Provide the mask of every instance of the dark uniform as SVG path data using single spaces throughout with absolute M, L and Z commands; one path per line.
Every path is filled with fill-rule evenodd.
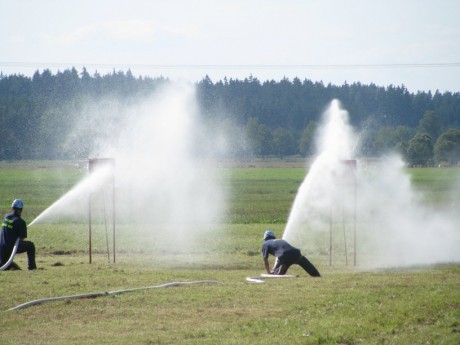
M 0 260 L 1 262 L 0 267 L 6 263 L 11 255 L 15 243 L 18 238 L 23 239 L 27 237 L 27 227 L 25 221 L 17 214 L 14 211 L 7 214 L 2 223 L 2 231 L 0 237 Z M 19 240 L 17 253 L 22 253 L 27 252 L 28 260 L 28 269 L 31 270 L 36 269 L 35 256 L 35 247 L 33 242 L 29 241 Z
M 297 264 L 301 266 L 307 273 L 314 277 L 320 277 L 320 273 L 318 271 L 311 262 L 302 255 L 300 250 L 296 248 L 291 245 L 286 241 L 282 239 L 269 239 L 264 242 L 262 249 L 262 254 L 264 259 L 268 258 L 269 254 L 273 255 L 277 258 L 277 262 L 273 274 L 280 274 L 280 270 L 282 265 L 286 267 L 285 273 L 289 267 L 293 264 Z

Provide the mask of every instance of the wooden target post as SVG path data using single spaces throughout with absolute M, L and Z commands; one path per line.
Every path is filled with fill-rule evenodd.
M 111 169 L 107 179 L 107 184 L 111 190 L 110 190 L 112 214 L 112 240 L 113 262 L 115 263 L 116 259 L 116 255 L 115 236 L 116 232 L 115 201 L 115 176 L 114 178 L 115 160 L 112 158 L 90 158 L 88 162 L 88 166 L 89 174 L 93 174 L 96 170 L 101 169 Z M 89 263 L 92 264 L 92 192 L 89 195 L 89 206 L 88 210 L 89 230 Z M 107 222 L 106 218 L 104 214 L 104 222 Z M 107 244 L 107 251 L 109 251 L 108 246 L 108 241 Z M 105 204 L 104 206 L 104 212 L 105 214 Z M 104 225 L 107 227 L 107 224 Z M 110 256 L 109 259 L 110 262 Z
M 338 177 L 342 186 L 351 186 L 353 190 L 352 192 L 353 196 L 352 214 L 353 220 L 353 234 L 354 262 L 354 266 L 356 266 L 357 260 L 357 248 L 356 233 L 357 211 L 356 209 L 357 205 L 357 161 L 353 159 L 354 160 L 342 160 L 340 161 L 344 167 L 342 175 Z M 344 207 L 344 198 L 342 198 L 342 224 L 344 239 L 345 261 L 348 266 L 348 255 L 346 233 Z M 330 267 L 332 264 L 332 231 L 333 227 L 332 214 L 332 205 L 331 207 L 330 217 L 329 252 L 329 261 Z

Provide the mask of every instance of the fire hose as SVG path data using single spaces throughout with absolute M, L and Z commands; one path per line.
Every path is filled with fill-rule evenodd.
M 284 275 L 266 274 L 261 274 L 260 276 L 252 277 L 248 277 L 245 279 L 249 282 L 256 283 L 263 283 L 265 282 L 264 279 L 269 278 L 294 278 L 297 276 L 293 275 Z
M 11 254 L 9 259 L 8 260 L 4 265 L 0 267 L 0 271 L 5 270 L 10 266 L 13 261 L 14 257 L 16 254 L 18 249 L 19 241 L 20 240 L 18 237 L 17 239 L 14 246 Z
M 160 285 L 136 288 L 95 293 L 82 294 L 65 296 L 46 298 L 31 301 L 17 306 L 12 308 L 8 309 L 8 311 L 12 311 L 24 309 L 31 306 L 41 304 L 47 302 L 62 300 L 83 299 L 87 299 L 108 296 L 137 291 L 179 286 L 183 285 L 200 284 L 211 284 L 222 283 L 218 281 L 205 280 L 200 281 L 180 282 L 173 282 Z

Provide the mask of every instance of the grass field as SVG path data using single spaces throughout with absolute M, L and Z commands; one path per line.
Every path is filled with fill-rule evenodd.
M 214 234 L 206 236 L 199 260 L 195 262 L 184 253 L 178 252 L 168 258 L 151 248 L 135 249 L 125 236 L 121 225 L 116 264 L 109 263 L 104 250 L 104 236 L 95 237 L 96 252 L 92 264 L 88 265 L 87 246 L 87 228 L 85 224 L 71 223 L 37 225 L 29 229 L 29 236 L 37 246 L 37 264 L 42 269 L 32 272 L 26 270 L 0 272 L 0 344 L 286 344 L 460 344 L 460 265 L 456 264 L 367 271 L 342 264 L 329 266 L 326 257 L 311 257 L 323 276 L 317 280 L 305 275 L 299 267 L 292 267 L 289 272 L 299 278 L 271 280 L 263 284 L 248 284 L 246 277 L 259 275 L 263 270 L 260 254 L 261 234 L 268 227 L 279 233 L 283 228 L 298 187 L 306 172 L 300 165 L 271 164 L 221 168 L 221 180 L 231 191 L 226 223 L 217 227 Z M 24 218 L 28 223 L 75 184 L 87 171 L 76 162 L 0 162 L 0 205 L 6 214 L 13 199 L 20 196 L 25 201 Z M 459 175 L 459 169 L 409 169 L 413 185 L 425 195 L 424 203 L 435 209 L 457 206 L 450 192 Z M 219 284 L 201 284 L 139 291 L 97 298 L 49 302 L 18 311 L 6 311 L 10 308 L 34 299 L 153 286 L 167 283 L 212 280 Z M 26 267 L 25 254 L 20 254 L 15 261 L 22 267 Z

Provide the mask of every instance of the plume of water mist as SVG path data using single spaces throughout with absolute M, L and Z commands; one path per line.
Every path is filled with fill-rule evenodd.
M 361 265 L 372 267 L 405 266 L 460 261 L 460 234 L 456 220 L 453 214 L 447 210 L 432 209 L 422 202 L 422 194 L 413 190 L 409 176 L 404 171 L 404 164 L 399 156 L 394 155 L 386 157 L 376 164 L 372 169 L 368 169 L 360 174 L 360 183 L 358 203 L 359 216 L 362 227 L 360 233 L 363 245 L 363 256 L 367 259 Z
M 215 138 L 202 121 L 197 110 L 194 88 L 187 84 L 174 84 L 160 92 L 152 99 L 133 110 L 127 120 L 126 130 L 119 139 L 119 146 L 116 153 L 118 190 L 120 194 L 118 203 L 125 205 L 123 218 L 132 217 L 132 212 L 140 212 L 140 217 L 136 221 L 136 227 L 144 241 L 151 241 L 152 247 L 160 247 L 199 252 L 202 249 L 194 246 L 195 239 L 215 229 L 223 213 L 225 204 L 224 193 L 214 175 L 215 168 L 209 148 L 213 147 Z
M 202 246 L 198 240 L 216 229 L 225 208 L 225 192 L 215 177 L 215 159 L 218 152 L 215 135 L 219 135 L 219 147 L 226 147 L 221 143 L 224 139 L 221 130 L 218 134 L 210 131 L 198 112 L 194 88 L 191 84 L 169 83 L 149 97 L 141 100 L 128 108 L 124 107 L 121 114 L 117 114 L 118 124 L 108 120 L 110 130 L 115 134 L 111 137 L 106 133 L 100 137 L 107 138 L 91 155 L 95 157 L 114 157 L 115 163 L 117 237 L 123 238 L 118 246 L 125 245 L 137 251 L 203 253 Z M 55 213 L 58 206 L 62 206 L 65 200 L 71 200 L 77 193 L 84 193 L 82 185 L 97 183 L 96 178 L 90 175 L 77 189 L 48 210 L 46 214 Z M 103 122 L 101 117 L 110 118 L 111 114 L 97 108 L 97 123 Z M 79 212 L 78 207 L 67 207 L 68 211 Z M 92 118 L 91 114 L 85 114 L 85 119 Z M 86 202 L 84 210 L 89 209 Z M 112 111 L 118 107 L 111 106 Z
M 116 154 L 118 187 L 127 193 L 125 197 L 131 207 L 141 209 L 147 221 L 178 224 L 211 223 L 217 220 L 222 210 L 222 196 L 220 188 L 215 182 L 213 175 L 212 158 L 207 155 L 209 146 L 212 146 L 212 134 L 207 133 L 201 122 L 196 109 L 194 89 L 189 85 L 175 85 L 158 94 L 151 100 L 133 111 L 127 120 L 128 124 L 126 132 L 122 134 Z
M 339 244 L 347 246 L 346 228 L 356 228 L 357 244 L 355 249 L 352 245 L 350 230 L 348 230 L 348 251 L 356 251 L 359 265 L 363 267 L 385 267 L 460 261 L 460 234 L 458 224 L 452 213 L 432 209 L 422 203 L 420 195 L 413 190 L 409 177 L 404 171 L 404 164 L 398 156 L 388 156 L 378 162 L 370 164 L 359 162 L 357 171 L 352 174 L 343 159 L 354 159 L 355 149 L 358 145 L 357 136 L 348 123 L 347 113 L 340 109 L 339 102 L 333 101 L 324 116 L 325 120 L 319 133 L 318 155 L 299 189 L 289 216 L 283 237 L 318 254 L 326 254 L 329 250 L 329 245 L 335 246 L 334 252 L 337 252 L 337 238 L 342 236 L 338 230 L 343 228 L 343 238 Z M 331 243 L 329 237 L 334 231 L 334 238 Z M 357 188 L 353 194 L 353 185 Z
M 325 112 L 322 123 L 319 128 L 319 134 L 317 138 L 318 154 L 299 189 L 289 216 L 283 237 L 290 241 L 301 240 L 308 228 L 318 228 L 322 224 L 328 223 L 332 210 L 336 205 L 336 201 L 342 198 L 343 191 L 339 181 L 346 182 L 349 178 L 349 167 L 342 161 L 352 159 L 357 142 L 352 129 L 348 122 L 348 113 L 341 108 L 339 100 L 333 100 Z

